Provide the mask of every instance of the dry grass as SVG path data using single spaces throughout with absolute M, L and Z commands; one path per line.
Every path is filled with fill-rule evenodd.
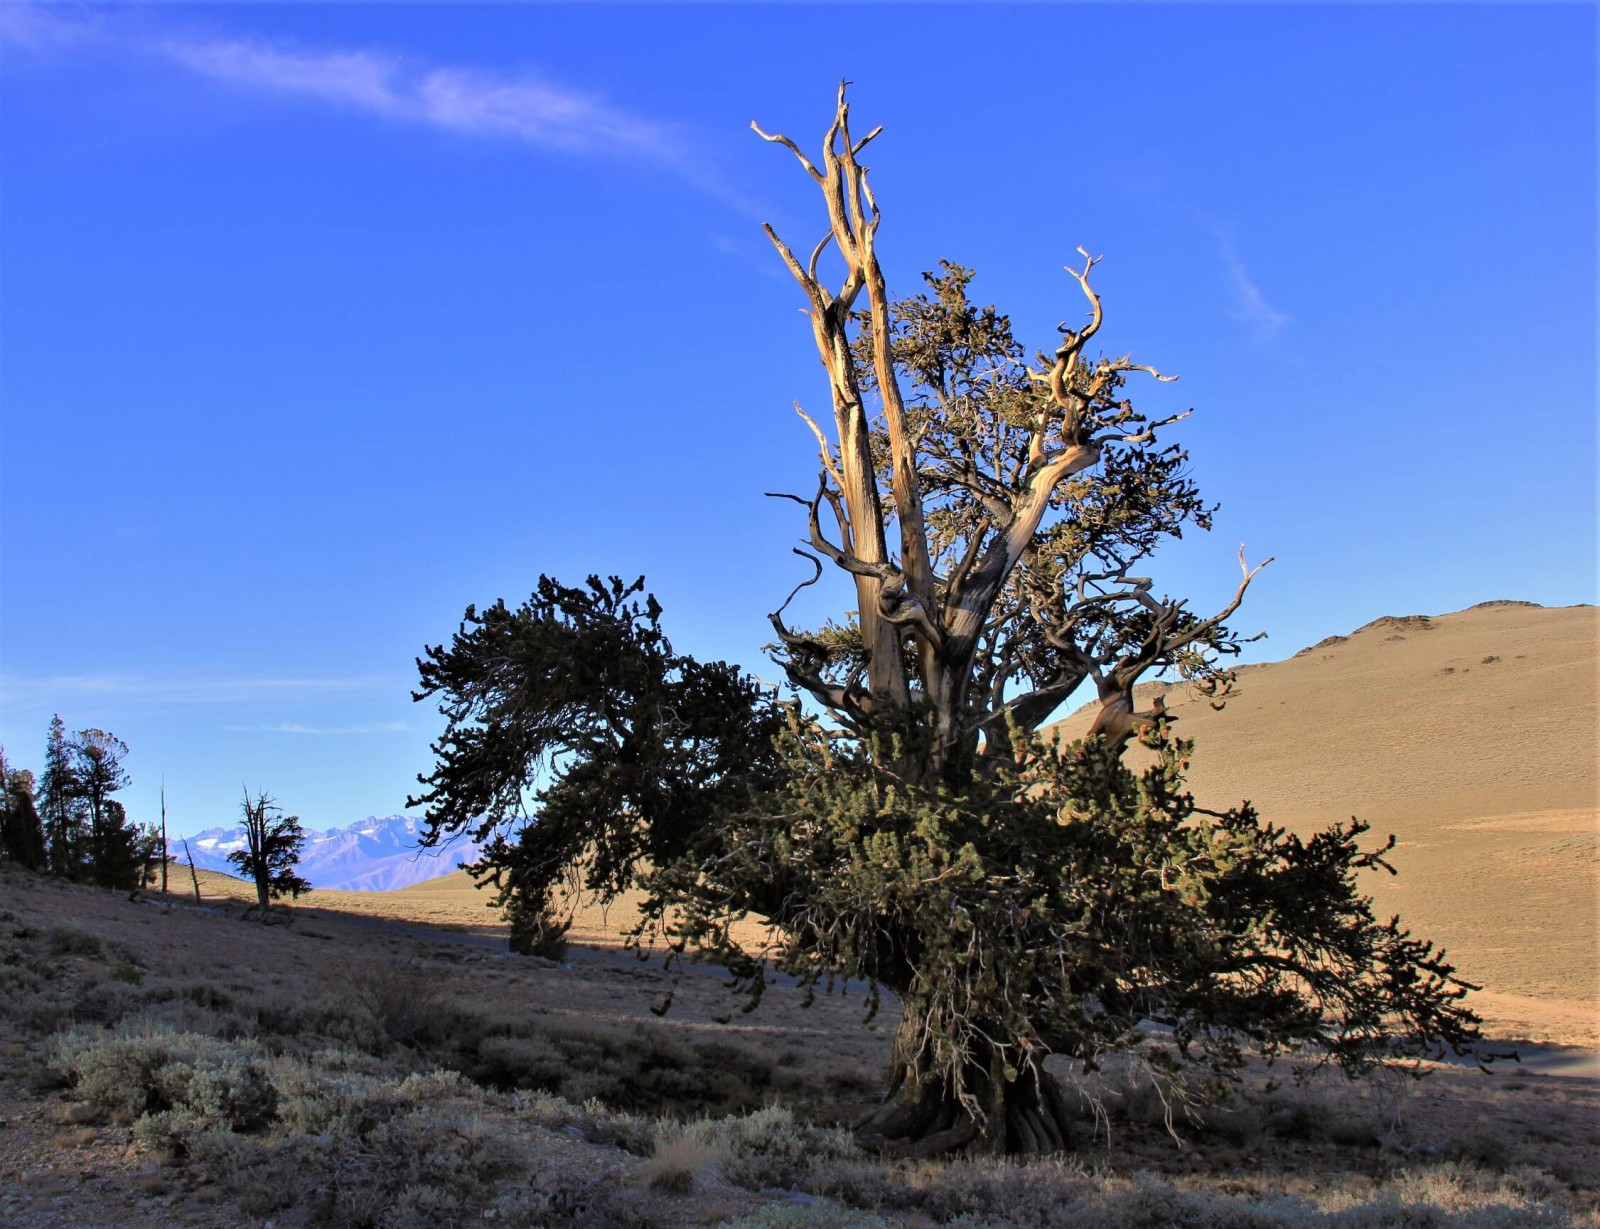
M 24 1059 L 0 1079 L 0 1116 L 7 1119 L 8 1158 L 67 1155 L 102 1186 L 73 1188 L 80 1223 L 123 1224 L 115 1212 L 154 1179 L 138 1165 L 157 1163 L 177 1208 L 208 1194 L 220 1202 L 183 1224 L 279 1223 L 392 1229 L 490 1220 L 535 1225 L 961 1226 L 968 1229 L 1071 1225 L 1600 1226 L 1600 1090 L 1586 1080 L 1442 1070 L 1426 1081 L 1354 1086 L 1322 1077 L 1300 1087 L 1254 1071 L 1237 1101 L 1166 1129 L 1158 1103 L 1132 1072 L 1107 1071 L 1087 1087 L 1111 1112 L 1108 1131 L 1085 1102 L 1074 1157 L 1040 1164 L 886 1164 L 859 1153 L 836 1125 L 871 1102 L 888 1032 L 860 1027 L 858 1000 L 824 999 L 808 1013 L 779 986 L 757 1014 L 718 1026 L 724 991 L 707 973 L 686 974 L 666 1020 L 649 1013 L 664 984 L 658 968 L 588 957 L 571 965 L 493 956 L 456 936 L 410 934 L 352 917 L 303 915 L 286 931 L 239 923 L 228 910 L 170 909 L 0 869 L 7 912 L 0 920 L 0 1049 L 14 1043 Z M 0 1218 L 27 1227 L 19 1195 L 38 1162 L 0 1161 Z M 405 1003 L 424 996 L 432 1004 L 421 1023 L 404 1015 Z M 67 1102 L 47 1086 L 52 1068 L 70 1083 Z M 122 962 L 141 970 L 137 983 L 111 976 Z

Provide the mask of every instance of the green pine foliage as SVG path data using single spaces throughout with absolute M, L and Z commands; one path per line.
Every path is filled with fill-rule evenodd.
M 293 899 L 311 890 L 311 884 L 295 872 L 306 838 L 297 816 L 287 815 L 264 791 L 253 798 L 247 792 L 242 803 L 245 847 L 230 853 L 228 859 L 244 877 L 256 885 L 260 920 L 266 922 L 271 916 L 272 903 L 286 896 Z
M 52 719 L 48 728 L 44 765 L 39 784 L 38 807 L 46 833 L 50 870 L 58 876 L 75 877 L 80 875 L 87 856 L 84 812 L 81 803 L 81 793 L 62 718 L 57 714 Z
M 532 944 L 565 929 L 550 912 L 557 889 L 573 878 L 584 888 L 610 898 L 632 886 L 639 867 L 671 862 L 704 837 L 708 818 L 739 804 L 749 789 L 776 786 L 772 739 L 782 725 L 765 688 L 725 662 L 703 663 L 675 652 L 659 625 L 661 608 L 642 583 L 592 577 L 578 588 L 541 576 L 536 592 L 515 611 L 500 602 L 480 613 L 470 606 L 451 644 L 431 647 L 418 662 L 422 684 L 414 699 L 437 698 L 449 724 L 433 748 L 438 764 L 406 806 L 426 807 L 425 844 L 465 830 L 487 847 L 473 871 L 493 884 Z
M 35 785 L 32 772 L 25 769 L 10 769 L 0 749 L 0 859 L 11 861 L 33 870 L 44 870 L 47 864 L 47 850 L 43 827 L 34 802 Z
M 1161 723 L 1145 736 L 1159 763 L 1135 774 L 1100 739 L 1060 746 L 1036 741 L 1023 761 L 961 792 L 896 772 L 904 748 L 869 745 L 796 717 L 781 742 L 788 772 L 784 791 L 719 820 L 712 857 L 662 868 L 648 878 L 659 899 L 680 905 L 679 937 L 729 953 L 728 921 L 751 914 L 773 920 L 772 947 L 756 955 L 814 985 L 841 973 L 893 989 L 904 1008 L 893 1059 L 898 1084 L 945 1094 L 908 1107 L 910 1114 L 963 1104 L 978 1127 L 1009 1086 L 1030 1081 L 1052 1096 L 1041 1063 L 1049 1053 L 1073 1058 L 1088 1069 L 1131 1047 L 1172 1072 L 1196 1066 L 1206 1074 L 1198 1093 L 1219 1092 L 1249 1053 L 1337 1063 L 1353 1075 L 1376 1063 L 1438 1056 L 1444 1047 L 1467 1049 L 1477 1038 L 1476 1020 L 1461 1002 L 1468 989 L 1432 945 L 1375 916 L 1357 876 L 1386 866 L 1392 841 L 1362 848 L 1367 826 L 1356 820 L 1305 840 L 1263 821 L 1247 804 L 1220 814 L 1197 808 L 1181 777 L 1192 748 Z M 1045 1116 L 1019 1126 L 1045 1130 L 1045 1140 L 1023 1139 L 1029 1150 L 1062 1146 Z M 745 983 L 758 997 L 761 978 Z

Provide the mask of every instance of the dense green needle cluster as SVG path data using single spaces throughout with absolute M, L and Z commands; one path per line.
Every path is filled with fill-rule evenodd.
M 1356 876 L 1379 867 L 1393 842 L 1363 851 L 1359 820 L 1304 839 L 1261 821 L 1248 804 L 1221 814 L 1199 810 L 1182 783 L 1189 747 L 1162 724 L 1146 733 L 1157 765 L 1135 774 L 1099 740 L 1062 746 L 1035 742 L 1020 765 L 975 781 L 963 793 L 897 773 L 901 748 L 871 747 L 796 718 L 779 744 L 789 766 L 785 790 L 717 823 L 716 856 L 662 869 L 649 878 L 663 898 L 685 903 L 687 933 L 699 942 L 727 943 L 727 920 L 752 910 L 773 921 L 771 959 L 812 984 L 842 972 L 894 989 L 904 1009 L 894 1056 L 897 1078 L 913 1088 L 935 1088 L 980 1119 L 1009 1085 L 1042 1079 L 1046 1054 L 1070 1056 L 1091 1069 L 1108 1055 L 1137 1046 L 1145 1060 L 1177 1068 L 1194 1064 L 1221 1080 L 1251 1053 L 1333 1060 L 1353 1074 L 1376 1062 L 1435 1056 L 1445 1047 L 1467 1048 L 1477 1036 L 1474 1017 L 1460 1003 L 1467 990 L 1433 946 L 1374 916 Z
M 750 790 L 776 784 L 771 742 L 783 721 L 765 689 L 725 662 L 704 663 L 676 654 L 659 625 L 660 607 L 642 584 L 592 578 L 578 588 L 541 576 L 536 592 L 515 611 L 500 601 L 482 612 L 470 607 L 450 646 L 429 647 L 418 663 L 422 683 L 416 700 L 438 696 L 449 726 L 434 748 L 439 762 L 407 805 L 426 807 L 425 844 L 465 831 L 487 846 L 479 866 L 510 911 L 520 947 L 562 927 L 547 907 L 557 889 L 570 883 L 609 899 L 631 887 L 640 866 L 667 864 L 705 837 L 706 818 L 732 808 Z

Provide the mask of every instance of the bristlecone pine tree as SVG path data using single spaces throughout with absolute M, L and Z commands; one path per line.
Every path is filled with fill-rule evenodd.
M 273 912 L 273 902 L 285 896 L 295 898 L 311 890 L 311 884 L 295 872 L 306 839 L 297 816 L 286 815 L 264 791 L 252 798 L 246 790 L 242 805 L 245 847 L 228 854 L 228 860 L 256 886 L 258 902 L 245 916 L 266 924 L 284 917 Z
M 819 447 L 819 486 L 802 504 L 816 583 L 828 560 L 854 584 L 853 615 L 810 632 L 771 616 L 788 680 L 811 704 L 781 703 L 735 669 L 675 655 L 658 628 L 659 605 L 616 580 L 571 590 L 545 578 L 527 605 L 469 613 L 451 645 L 427 649 L 418 699 L 437 695 L 449 723 L 423 793 L 433 841 L 460 830 L 503 834 L 479 865 L 526 916 L 545 917 L 565 874 L 605 897 L 637 881 L 650 891 L 650 932 L 722 953 L 756 1003 L 768 960 L 812 986 L 841 973 L 893 991 L 902 1008 L 885 1103 L 858 1125 L 863 1141 L 895 1154 L 1053 1151 L 1071 1143 L 1070 1113 L 1044 1060 L 1054 1054 L 1090 1066 L 1134 1046 L 1156 1067 L 1199 1071 L 1201 1093 L 1221 1086 L 1249 1051 L 1336 1061 L 1350 1071 L 1474 1043 L 1478 1024 L 1443 953 L 1374 915 L 1355 881 L 1393 846 L 1362 851 L 1359 821 L 1304 840 L 1262 822 L 1248 806 L 1221 813 L 1199 809 L 1181 783 L 1190 745 L 1174 737 L 1159 703 L 1139 712 L 1133 688 L 1143 675 L 1164 671 L 1221 700 L 1233 680 L 1221 662 L 1241 645 L 1227 626 L 1259 564 L 1220 612 L 1201 618 L 1133 572 L 1162 541 L 1210 521 L 1179 449 L 1156 439 L 1179 416 L 1151 422 L 1123 393 L 1125 379 L 1153 368 L 1087 351 L 1103 320 L 1090 257 L 1069 271 L 1088 308 L 1086 322 L 1031 363 L 1004 315 L 969 302 L 970 271 L 947 263 L 920 296 L 891 302 L 874 247 L 881 216 L 858 157 L 879 130 L 853 138 L 843 88 L 819 163 L 777 134 L 823 194 L 829 228 L 804 262 L 769 227 L 767 233 L 808 299 L 813 335 L 830 380 L 832 431 L 805 417 Z M 1036 731 L 1086 681 L 1100 704 L 1089 740 L 1062 747 Z M 752 954 L 734 944 L 729 923 L 752 914 L 772 922 L 772 944 Z M 1121 754 L 1136 737 L 1155 752 L 1156 767 L 1134 774 Z M 833 290 L 818 270 L 830 246 L 844 267 Z

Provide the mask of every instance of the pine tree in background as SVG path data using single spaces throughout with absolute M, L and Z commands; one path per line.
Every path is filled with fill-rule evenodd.
M 44 827 L 50 871 L 57 876 L 78 877 L 87 855 L 81 792 L 63 721 L 59 715 L 54 715 L 49 725 L 43 772 L 38 787 L 38 809 Z
M 271 902 L 286 895 L 293 898 L 311 890 L 311 883 L 294 873 L 306 839 L 297 816 L 286 815 L 264 791 L 252 798 L 247 790 L 242 804 L 246 847 L 228 854 L 228 858 L 257 888 L 258 905 L 247 916 L 265 923 L 274 919 Z
M 47 863 L 47 851 L 41 822 L 34 803 L 34 778 L 31 771 L 24 769 L 10 769 L 0 748 L 0 836 L 0 859 L 17 863 L 32 870 L 43 870 Z
M 131 783 L 122 762 L 129 751 L 125 743 L 107 731 L 91 728 L 78 731 L 68 742 L 73 772 L 88 826 L 85 877 L 103 886 L 131 890 L 138 886 L 144 859 L 140 834 L 128 821 L 125 807 L 111 796 Z

